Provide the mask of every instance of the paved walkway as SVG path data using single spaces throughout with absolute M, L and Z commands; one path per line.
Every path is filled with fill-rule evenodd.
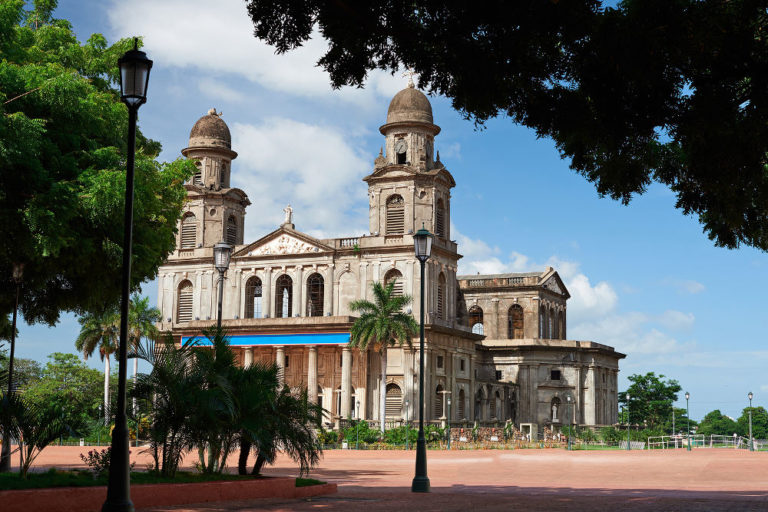
M 312 472 L 312 477 L 339 483 L 338 495 L 307 500 L 265 500 L 147 509 L 154 512 L 181 511 L 268 510 L 272 511 L 361 510 L 365 512 L 406 510 L 445 511 L 520 509 L 569 512 L 618 510 L 641 511 L 768 511 L 768 453 L 754 453 L 725 449 L 702 449 L 691 451 L 568 451 L 552 449 L 548 450 L 480 451 L 428 451 L 428 470 L 433 492 L 427 494 L 410 493 L 416 452 L 335 450 L 326 452 L 319 468 Z M 43 452 L 38 464 L 48 465 L 77 466 L 83 448 L 53 447 Z M 275 466 L 264 471 L 268 475 L 296 475 L 296 465 L 286 458 L 280 458 Z M 132 457 L 138 459 L 138 468 L 147 460 L 134 450 Z M 193 455 L 184 461 L 189 467 L 195 460 Z

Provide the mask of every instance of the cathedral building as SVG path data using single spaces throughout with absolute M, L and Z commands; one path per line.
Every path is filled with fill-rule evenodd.
M 625 356 L 598 342 L 567 340 L 566 303 L 570 293 L 552 267 L 539 272 L 490 275 L 457 276 L 459 249 L 450 234 L 452 176 L 435 151 L 434 139 L 439 133 L 428 98 L 410 84 L 390 102 L 385 124 L 379 128 L 385 143 L 368 176 L 369 234 L 320 240 L 296 229 L 289 205 L 281 225 L 255 242 L 243 240 L 245 214 L 250 202 L 245 191 L 229 186 L 234 159 L 229 128 L 214 109 L 198 120 L 190 132 L 189 145 L 181 154 L 194 161 L 199 170 L 186 186 L 188 197 L 177 235 L 178 246 L 159 271 L 158 306 L 163 315 L 159 328 L 182 340 L 198 335 L 216 320 L 218 272 L 213 267 L 213 246 L 223 240 L 234 248 L 224 283 L 222 323 L 243 366 L 256 361 L 277 362 L 287 386 L 308 388 L 310 399 L 323 405 L 329 426 L 348 417 L 379 421 L 380 355 L 373 350 L 364 352 L 348 347 L 350 329 L 355 319 L 349 302 L 371 296 L 372 282 L 394 283 L 395 293 L 414 296 L 410 312 L 419 319 L 420 271 L 414 253 L 413 234 L 423 226 L 435 235 L 425 274 L 425 420 L 436 423 L 504 425 L 508 420 L 525 430 L 555 429 L 569 423 L 590 426 L 616 423 L 618 361 Z M 418 335 L 411 345 L 387 349 L 385 422 L 418 418 Z

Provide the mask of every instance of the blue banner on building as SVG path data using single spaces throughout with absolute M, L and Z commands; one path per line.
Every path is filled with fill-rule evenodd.
M 348 344 L 350 340 L 350 333 L 301 333 L 279 334 L 239 334 L 227 335 L 231 346 L 261 346 L 290 345 L 341 345 Z M 200 346 L 210 345 L 210 341 L 204 336 L 182 336 L 181 341 L 183 343 L 193 338 L 197 338 Z

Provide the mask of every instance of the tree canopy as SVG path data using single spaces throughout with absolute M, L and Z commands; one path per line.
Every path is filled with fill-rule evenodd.
M 255 36 L 275 46 L 278 54 L 297 48 L 318 33 L 328 41 L 328 50 L 317 63 L 329 73 L 332 86 L 363 86 L 370 70 L 381 69 L 395 72 L 407 66 L 418 74 L 420 88 L 449 97 L 454 108 L 479 124 L 502 114 L 552 140 L 573 169 L 594 184 L 599 194 L 627 203 L 655 182 L 669 187 L 677 196 L 676 206 L 687 215 L 697 215 L 705 233 L 719 246 L 734 248 L 744 244 L 768 251 L 768 13 L 765 0 L 625 0 L 609 6 L 598 0 L 515 2 L 496 0 L 480 4 L 426 0 L 363 0 L 352 2 L 248 0 L 248 11 L 255 28 Z
M 701 421 L 697 430 L 697 434 L 702 434 L 706 436 L 715 435 L 726 435 L 730 436 L 739 431 L 736 421 L 725 415 L 719 410 L 714 410 L 707 414 Z
M 629 418 L 631 423 L 645 425 L 650 429 L 671 425 L 672 420 L 673 402 L 677 400 L 677 393 L 682 389 L 677 381 L 672 379 L 662 380 L 666 377 L 662 375 L 656 376 L 654 372 L 650 372 L 644 375 L 635 374 L 627 377 L 631 384 L 628 389 L 619 393 L 619 403 L 629 409 Z M 627 402 L 627 393 L 630 397 Z
M 132 46 L 132 40 L 121 40 L 110 46 L 101 34 L 92 35 L 84 45 L 77 40 L 68 21 L 52 18 L 56 0 L 37 0 L 27 12 L 24 0 L 11 0 L 0 3 L 0 277 L 0 318 L 12 311 L 16 288 L 9 282 L 13 263 L 25 263 L 21 307 L 26 322 L 55 323 L 61 311 L 88 312 L 118 301 L 121 284 L 119 277 L 122 260 L 123 217 L 128 114 L 115 87 L 118 80 L 117 58 Z M 160 264 L 174 247 L 176 226 L 186 194 L 183 183 L 194 170 L 189 162 L 157 163 L 160 145 L 138 133 L 137 140 L 132 288 L 155 276 Z
M 753 438 L 758 439 L 768 439 L 768 412 L 764 407 L 760 406 L 761 407 L 748 407 L 744 408 L 742 414 L 737 420 L 737 431 L 741 436 L 746 437 L 749 435 L 749 413 L 751 410 L 752 416 L 752 430 Z

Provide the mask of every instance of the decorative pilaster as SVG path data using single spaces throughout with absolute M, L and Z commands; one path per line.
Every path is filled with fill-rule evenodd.
M 342 348 L 342 363 L 341 394 L 341 405 L 340 416 L 347 419 L 350 415 L 351 389 L 351 352 L 350 347 L 346 346 Z
M 281 387 L 284 385 L 285 379 L 285 353 L 284 346 L 276 346 L 276 363 L 278 367 L 279 375 L 279 383 Z
M 272 291 L 272 268 L 267 266 L 264 270 L 264 279 L 262 283 L 262 297 L 263 295 L 262 304 L 263 316 L 266 318 L 273 318 Z
M 306 316 L 305 311 L 306 305 L 302 302 L 303 279 L 303 265 L 296 265 L 293 299 L 293 304 L 292 311 L 294 316 Z
M 309 401 L 312 403 L 317 403 L 318 393 L 318 376 L 317 353 L 317 347 L 311 344 L 308 348 L 308 372 L 307 381 Z

